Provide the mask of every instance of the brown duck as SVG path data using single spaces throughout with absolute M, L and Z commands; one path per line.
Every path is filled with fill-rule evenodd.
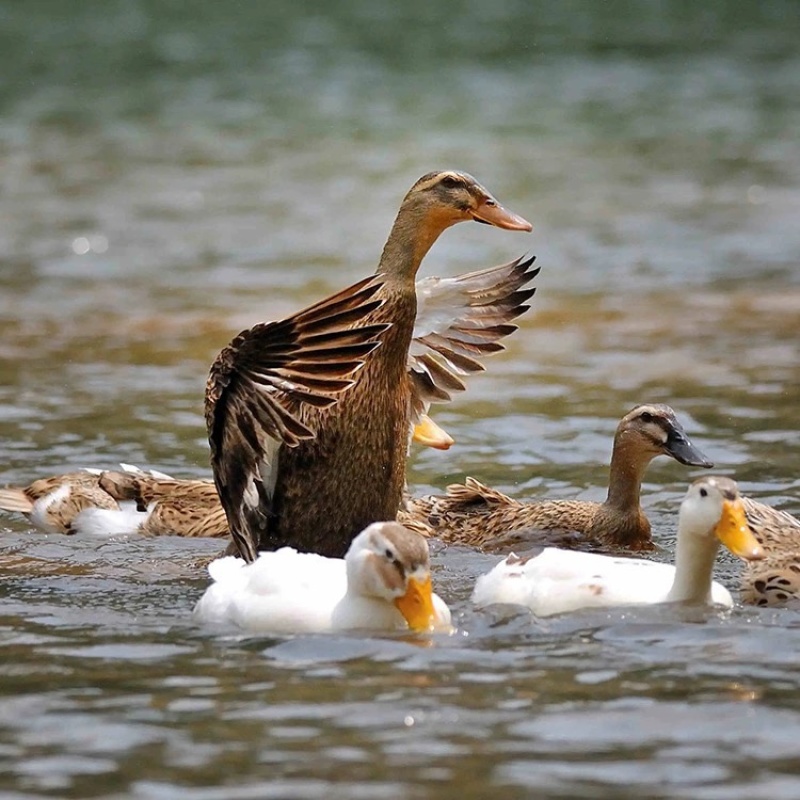
M 373 521 L 394 519 L 402 496 L 413 399 L 407 364 L 417 310 L 415 276 L 425 255 L 442 232 L 459 221 L 474 220 L 510 230 L 530 231 L 531 224 L 505 209 L 471 176 L 455 171 L 428 173 L 414 184 L 403 201 L 376 270 L 381 284 L 376 296 L 384 302 L 364 319 L 366 324 L 391 326 L 381 336 L 381 346 L 367 359 L 353 387 L 342 396 L 335 410 L 308 401 L 298 408 L 279 381 L 264 382 L 263 371 L 272 369 L 275 352 L 268 336 L 246 331 L 223 350 L 211 367 L 206 394 L 206 419 L 215 481 L 237 550 L 247 560 L 254 560 L 259 550 L 271 550 L 286 545 L 332 557 L 343 557 L 353 537 Z M 273 406 L 287 409 L 293 424 L 281 426 L 287 415 L 275 417 Z
M 467 478 L 466 483 L 448 486 L 448 495 L 409 499 L 397 518 L 402 524 L 437 537 L 449 543 L 462 543 L 486 548 L 499 547 L 523 541 L 578 547 L 622 548 L 638 550 L 651 548 L 650 524 L 640 504 L 641 481 L 649 463 L 658 455 L 666 455 L 688 466 L 710 467 L 714 465 L 689 441 L 672 408 L 661 404 L 638 405 L 621 419 L 615 434 L 610 467 L 608 496 L 604 502 L 561 500 L 520 502 L 488 487 L 473 478 Z

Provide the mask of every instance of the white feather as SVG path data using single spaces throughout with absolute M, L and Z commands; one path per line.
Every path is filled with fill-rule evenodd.
M 50 533 L 60 533 L 61 529 L 51 524 L 50 519 L 50 514 L 55 512 L 58 505 L 67 500 L 71 494 L 72 488 L 68 483 L 65 483 L 55 489 L 37 500 L 34 503 L 30 513 L 30 519 L 33 525 L 45 532 Z
M 77 514 L 72 524 L 72 528 L 76 533 L 97 536 L 105 536 L 123 534 L 136 534 L 140 532 L 140 526 L 145 523 L 151 511 L 139 512 L 133 507 L 121 507 L 120 510 L 93 508 L 87 508 Z

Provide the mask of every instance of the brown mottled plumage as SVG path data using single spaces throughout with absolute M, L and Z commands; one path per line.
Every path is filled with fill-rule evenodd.
M 381 347 L 366 361 L 352 388 L 342 396 L 335 410 L 308 401 L 298 408 L 282 393 L 283 387 L 272 381 L 272 414 L 264 408 L 264 393 L 250 375 L 271 368 L 270 337 L 250 331 L 238 336 L 213 364 L 206 397 L 206 414 L 215 480 L 236 547 L 245 559 L 253 561 L 259 550 L 272 550 L 284 545 L 333 557 L 343 557 L 353 537 L 373 521 L 394 519 L 402 496 L 408 436 L 412 419 L 412 389 L 407 369 L 417 307 L 414 277 L 426 253 L 444 230 L 459 221 L 474 220 L 513 230 L 530 230 L 530 224 L 500 207 L 491 195 L 470 176 L 456 172 L 430 173 L 416 182 L 403 200 L 376 272 L 382 284 L 375 296 L 384 302 L 359 322 L 387 329 L 381 336 Z M 274 406 L 290 408 L 293 424 L 283 431 L 275 425 Z M 312 430 L 316 436 L 297 435 Z
M 465 485 L 448 486 L 448 495 L 409 499 L 397 520 L 419 532 L 426 532 L 450 543 L 461 543 L 488 548 L 526 541 L 576 547 L 594 546 L 633 549 L 651 548 L 650 524 L 640 504 L 641 481 L 648 464 L 659 455 L 667 455 L 686 465 L 708 467 L 713 466 L 690 442 L 671 408 L 665 405 L 639 405 L 622 418 L 616 430 L 610 468 L 608 497 L 605 502 L 562 500 L 520 502 L 484 485 L 472 478 L 467 478 Z
M 100 472 L 86 470 L 36 480 L 26 487 L 7 487 L 0 489 L 0 509 L 22 513 L 39 529 L 48 533 L 72 533 L 72 523 L 76 515 L 85 508 L 119 509 L 117 501 L 99 486 Z
M 229 535 L 228 524 L 213 481 L 200 479 L 178 479 L 142 471 L 106 471 L 100 477 L 100 485 L 119 501 L 134 501 L 139 512 L 148 512 L 138 527 L 138 533 L 151 536 L 172 535 L 190 537 L 212 537 L 223 538 Z
M 174 535 L 193 537 L 228 537 L 229 529 L 213 481 L 197 479 L 175 479 L 160 473 L 149 472 L 125 465 L 123 470 L 87 470 L 39 479 L 26 487 L 0 489 L 0 509 L 24 513 L 35 526 L 44 532 L 71 534 L 81 530 L 80 513 L 88 509 L 99 509 L 120 512 L 120 503 L 134 501 L 142 519 L 135 531 L 149 536 Z M 120 513 L 120 532 L 130 532 L 131 515 L 123 518 Z M 108 518 L 108 533 L 114 533 L 114 515 Z
M 748 498 L 743 498 L 749 526 L 764 549 L 765 557 L 761 562 L 748 563 L 746 572 L 742 579 L 741 596 L 743 602 L 760 606 L 782 605 L 791 600 L 800 598 L 800 520 L 789 514 Z

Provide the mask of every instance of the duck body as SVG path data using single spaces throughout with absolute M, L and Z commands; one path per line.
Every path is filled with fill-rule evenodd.
M 779 606 L 800 598 L 800 520 L 788 513 L 748 498 L 744 498 L 745 511 L 753 533 L 764 548 L 765 554 L 763 561 L 748 563 L 741 585 L 742 602 L 760 606 Z
M 196 605 L 194 615 L 199 622 L 231 626 L 250 632 L 291 633 L 310 633 L 357 629 L 378 630 L 447 630 L 450 625 L 450 613 L 443 601 L 431 592 L 427 548 L 425 540 L 393 523 L 373 523 L 353 540 L 345 559 L 335 559 L 285 548 L 260 554 L 256 561 L 249 564 L 240 558 L 228 556 L 211 563 L 209 572 L 213 582 Z M 404 602 L 412 595 L 419 608 L 409 611 Z
M 148 536 L 181 536 L 185 537 L 226 538 L 230 536 L 227 521 L 212 481 L 199 479 L 175 479 L 160 473 L 154 474 L 128 467 L 124 472 L 108 471 L 101 474 L 100 485 L 119 501 L 118 507 L 92 506 L 81 509 L 75 516 L 71 526 L 72 532 L 91 535 L 134 534 Z
M 398 515 L 398 520 L 413 529 L 438 538 L 447 543 L 465 543 L 487 549 L 506 547 L 518 542 L 558 544 L 565 547 L 612 548 L 631 550 L 648 550 L 654 548 L 650 535 L 650 523 L 641 506 L 615 508 L 599 502 L 575 500 L 519 501 L 468 476 L 463 484 L 450 485 L 446 496 L 411 499 Z
M 711 477 L 698 479 L 690 488 L 681 506 L 675 565 L 667 565 L 642 559 L 624 558 L 550 548 L 529 559 L 522 559 L 512 554 L 478 579 L 472 601 L 481 607 L 494 603 L 512 603 L 526 606 L 538 616 L 544 617 L 588 608 L 682 602 L 731 606 L 733 601 L 727 589 L 712 580 L 713 563 L 721 540 L 737 555 L 748 560 L 763 559 L 763 551 L 749 529 L 735 482 L 727 478 Z
M 429 533 L 449 543 L 461 543 L 487 548 L 504 546 L 520 541 L 576 547 L 634 550 L 652 549 L 651 525 L 640 503 L 641 485 L 645 471 L 655 456 L 666 455 L 683 464 L 708 468 L 714 466 L 690 441 L 672 409 L 664 404 L 642 404 L 629 411 L 618 424 L 614 439 L 609 475 L 608 495 L 604 502 L 573 500 L 539 500 L 520 502 L 469 477 L 464 484 L 449 485 L 447 495 L 411 498 L 397 519 L 416 530 L 427 528 Z
M 7 487 L 0 489 L 0 509 L 18 512 L 26 516 L 35 527 L 46 533 L 72 534 L 76 532 L 73 526 L 74 518 L 85 509 L 94 508 L 119 510 L 120 506 L 116 499 L 107 493 L 100 484 L 101 470 L 84 470 L 36 480 L 25 487 Z
M 389 327 L 381 338 L 381 344 L 365 363 L 354 386 L 341 397 L 336 407 L 329 409 L 303 408 L 299 418 L 316 433 L 315 439 L 302 442 L 295 448 L 280 448 L 273 508 L 274 522 L 259 543 L 259 549 L 274 549 L 290 545 L 300 551 L 341 558 L 347 550 L 354 534 L 376 521 L 394 519 L 403 492 L 408 437 L 411 424 L 408 377 L 406 359 L 413 332 L 416 313 L 416 297 L 412 280 L 410 287 L 384 285 L 377 296 L 385 303 L 371 315 L 369 323 L 386 323 Z M 327 523 L 320 525 L 321 509 Z
M 666 603 L 675 578 L 675 566 L 636 558 L 615 557 L 555 548 L 546 548 L 528 561 L 511 554 L 490 572 L 478 579 L 473 595 L 473 602 L 481 607 L 495 603 L 515 604 L 528 607 L 538 616 L 543 617 L 590 608 Z M 733 604 L 730 592 L 718 582 L 712 582 L 709 594 L 702 601 L 729 607 Z

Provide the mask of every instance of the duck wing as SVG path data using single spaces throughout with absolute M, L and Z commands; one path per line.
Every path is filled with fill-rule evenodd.
M 540 268 L 533 268 L 535 255 L 502 265 L 450 278 L 425 278 L 416 282 L 417 314 L 408 360 L 412 391 L 412 412 L 416 423 L 426 412 L 431 402 L 449 402 L 452 391 L 461 391 L 466 388 L 460 376 L 485 370 L 480 358 L 505 349 L 500 341 L 518 328 L 510 322 L 530 308 L 526 303 L 535 293 L 535 288 L 522 288 L 538 275 Z
M 376 295 L 382 283 L 372 276 L 284 320 L 260 324 L 239 334 L 217 357 L 211 367 L 206 389 L 205 412 L 214 480 L 238 551 L 248 561 L 256 560 L 258 540 L 268 531 L 278 466 L 278 453 L 280 446 L 295 447 L 303 440 L 313 438 L 315 433 L 300 420 L 298 412 L 305 405 L 321 408 L 335 404 L 337 395 L 354 384 L 353 374 L 360 368 L 368 354 L 378 346 L 380 334 L 388 327 L 385 323 L 354 327 L 383 303 Z

